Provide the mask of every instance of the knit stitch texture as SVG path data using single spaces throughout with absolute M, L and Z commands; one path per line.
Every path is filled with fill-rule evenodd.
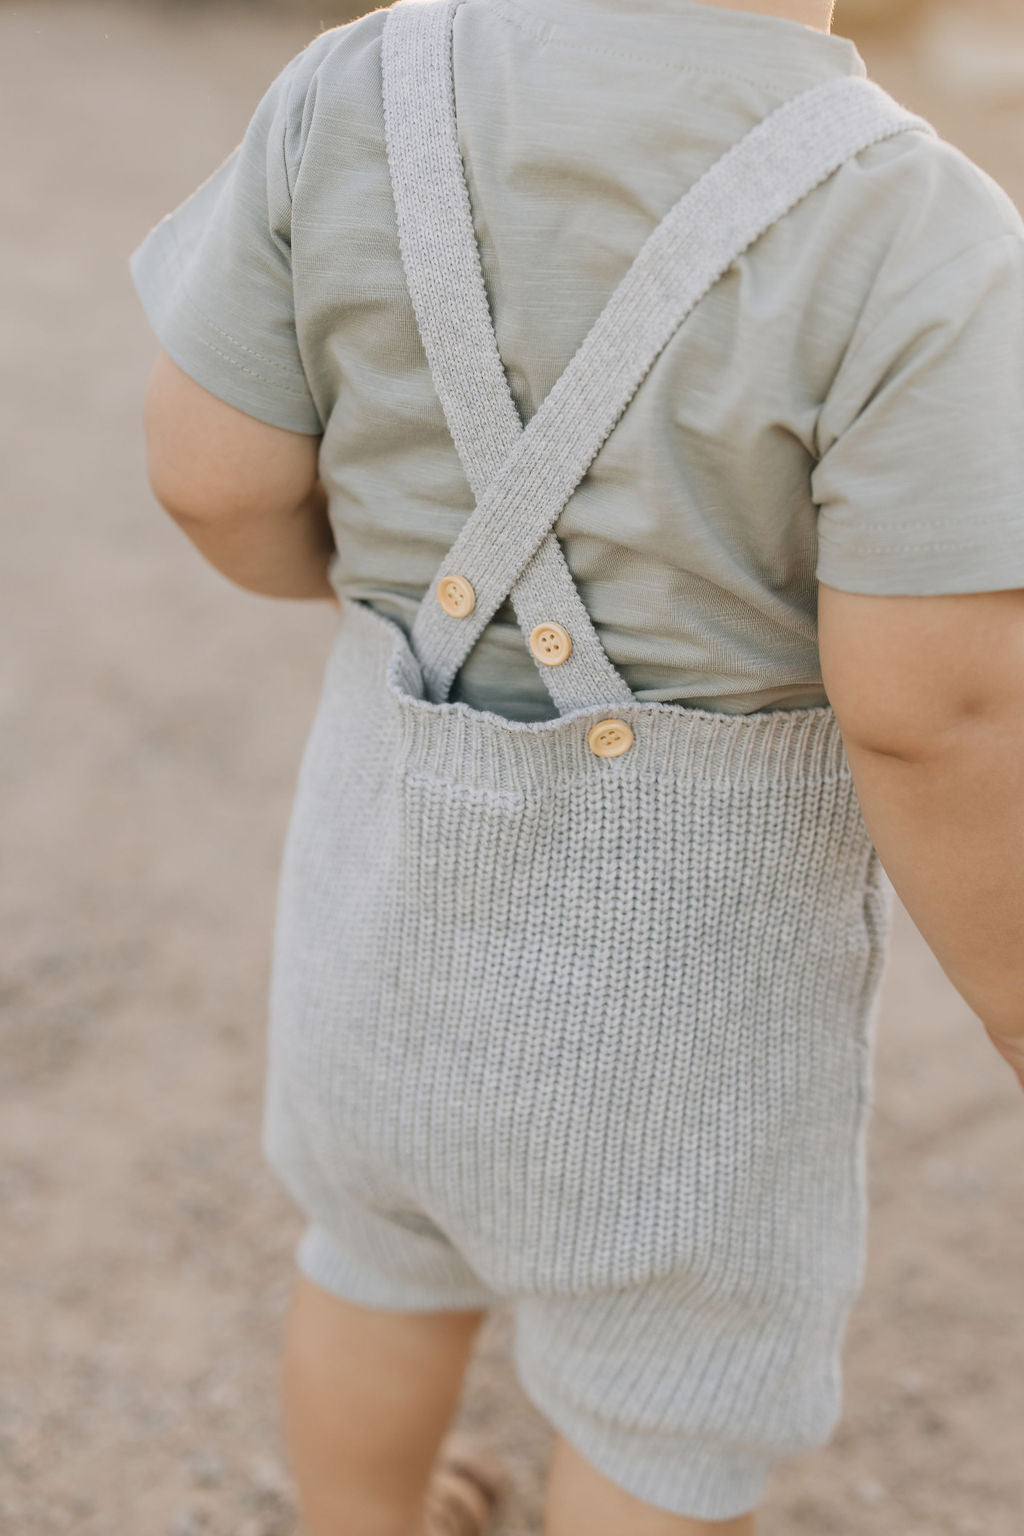
M 430 364 L 478 501 L 443 570 L 470 575 L 485 615 L 514 591 L 519 613 L 565 624 L 582 663 L 557 695 L 560 719 L 522 724 L 445 699 L 448 684 L 481 624 L 444 613 L 429 589 L 412 637 L 364 604 L 343 602 L 316 718 L 304 757 L 281 871 L 271 990 L 265 1153 L 310 1220 L 300 1262 L 319 1283 L 372 1305 L 431 1305 L 469 1305 L 485 1296 L 517 1298 L 517 1362 L 524 1388 L 583 1453 L 636 1495 L 693 1517 L 727 1519 L 753 1506 L 773 1462 L 827 1440 L 840 1409 L 840 1341 L 865 1265 L 865 1132 L 871 1099 L 871 1036 L 892 895 L 862 819 L 836 720 L 828 707 L 738 716 L 636 701 L 626 688 L 603 688 L 602 650 L 549 529 L 669 334 L 738 251 L 859 147 L 919 122 L 858 81 L 832 81 L 766 118 L 659 226 L 550 398 L 524 431 L 513 419 L 467 241 L 433 179 L 451 173 L 450 40 L 456 0 L 398 0 L 387 20 L 383 86 L 404 259 Z M 615 759 L 594 755 L 586 733 L 611 710 L 634 731 L 633 746 Z M 432 158 L 433 123 L 447 150 Z

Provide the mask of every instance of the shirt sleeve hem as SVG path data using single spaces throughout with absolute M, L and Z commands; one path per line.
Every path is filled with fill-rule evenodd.
M 856 552 L 820 549 L 815 579 L 837 589 L 865 595 L 896 596 L 953 595 L 1024 588 L 1024 522 L 1008 528 L 1004 525 L 984 544 L 938 539 L 916 546 L 858 541 Z
M 129 259 L 131 275 L 142 306 L 159 343 L 177 365 L 205 389 L 227 403 L 265 423 L 305 435 L 322 435 L 323 424 L 309 393 L 304 375 L 239 343 L 212 322 L 193 304 L 182 284 L 173 231 L 158 226 Z M 274 369 L 279 377 L 267 378 L 255 364 Z

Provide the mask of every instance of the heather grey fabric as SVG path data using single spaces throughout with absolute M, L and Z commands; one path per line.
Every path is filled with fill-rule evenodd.
M 281 873 L 273 958 L 264 1149 L 310 1221 L 297 1258 L 316 1283 L 368 1306 L 447 1309 L 515 1298 L 517 1370 L 534 1403 L 599 1469 L 638 1497 L 692 1518 L 728 1519 L 756 1505 L 775 1462 L 828 1440 L 841 1407 L 840 1342 L 863 1277 L 872 1031 L 892 894 L 863 821 L 835 718 L 828 707 L 733 716 L 614 694 L 606 705 L 587 697 L 549 722 L 517 722 L 429 693 L 447 648 L 434 642 L 432 589 L 424 599 L 424 651 L 368 604 L 345 599 L 300 777 Z M 518 590 L 547 528 L 547 479 L 583 474 L 586 443 L 615 428 L 586 389 L 566 400 L 567 429 L 552 432 L 544 462 L 504 448 L 486 391 L 493 338 L 465 320 L 461 287 L 444 279 L 468 254 L 426 182 L 417 203 L 404 156 L 443 94 L 457 0 L 400 0 L 390 13 L 384 56 L 392 175 L 414 198 L 405 211 L 442 241 L 432 292 L 409 247 L 424 323 L 449 334 L 435 355 L 450 360 L 460 336 L 468 380 L 484 380 L 476 418 L 467 396 L 459 436 L 477 475 L 489 441 L 491 477 L 457 545 L 471 560 L 490 539 L 491 484 L 507 494 L 504 540 L 519 551 L 494 592 L 481 565 L 484 605 Z M 827 150 L 806 135 L 820 98 L 778 114 L 759 131 L 762 177 L 747 199 L 774 217 L 873 136 L 918 126 L 877 95 L 838 83 L 833 121 L 846 123 Z M 669 332 L 701 263 L 680 242 L 673 281 L 649 284 L 642 260 L 622 291 L 646 295 L 645 319 Z M 708 272 L 721 271 L 760 220 L 738 227 L 725 216 L 703 231 Z M 588 728 L 610 714 L 630 724 L 634 743 L 620 757 L 600 758 L 588 746 Z M 619 341 L 599 323 L 579 355 L 602 376 Z M 558 585 L 541 594 L 546 617 L 571 624 Z M 725 206 L 742 154 L 712 175 Z M 439 392 L 458 388 L 440 363 Z
M 1024 584 L 1024 224 L 1006 193 L 954 146 L 933 135 L 905 132 L 865 148 L 741 256 L 677 329 L 560 515 L 554 532 L 606 652 L 635 696 L 736 712 L 826 703 L 817 648 L 817 581 L 864 593 L 962 593 Z M 184 369 L 231 404 L 275 425 L 323 435 L 321 466 L 338 548 L 331 575 L 339 594 L 365 601 L 410 632 L 424 592 L 476 501 L 436 396 L 401 263 L 380 90 L 385 9 L 318 36 L 271 83 L 235 153 L 145 239 L 131 264 L 158 338 Z M 866 66 L 851 41 L 779 18 L 678 0 L 465 0 L 452 27 L 457 128 L 492 319 L 519 419 L 528 425 L 657 222 L 724 152 L 776 106 L 817 83 L 863 79 Z M 450 697 L 521 721 L 558 715 L 508 602 L 499 609 L 457 676 Z
M 559 709 L 633 698 L 608 658 L 578 594 L 551 527 L 661 351 L 697 302 L 752 243 L 840 166 L 869 145 L 911 129 L 933 135 L 930 124 L 902 108 L 875 84 L 863 79 L 832 80 L 797 94 L 744 136 L 667 213 L 647 240 L 566 369 L 523 431 L 506 378 L 492 327 L 457 136 L 450 30 L 457 6 L 413 7 L 401 4 L 382 38 L 385 121 L 402 256 L 425 350 L 448 423 L 478 504 L 435 576 L 454 570 L 467 575 L 477 592 L 473 615 L 454 620 L 431 599 L 421 604 L 412 631 L 412 647 L 421 659 L 429 698 L 446 699 L 456 674 L 509 592 L 524 636 L 556 611 L 573 627 L 573 651 L 557 668 L 535 662 Z

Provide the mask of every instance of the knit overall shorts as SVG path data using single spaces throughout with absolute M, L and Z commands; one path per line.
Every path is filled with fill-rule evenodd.
M 594 1466 L 633 1495 L 678 1514 L 724 1520 L 756 1506 L 773 1463 L 829 1440 L 840 1412 L 840 1342 L 864 1270 L 865 1128 L 871 1097 L 871 1036 L 893 896 L 861 816 L 834 714 L 827 706 L 737 716 L 636 699 L 605 653 L 552 532 L 559 514 L 672 333 L 742 251 L 858 150 L 897 131 L 934 131 L 862 77 L 831 80 L 793 97 L 744 137 L 676 204 L 650 236 L 576 355 L 525 429 L 512 403 L 491 323 L 456 132 L 451 25 L 460 0 L 397 0 L 383 25 L 383 112 L 403 265 L 432 376 L 476 503 L 406 633 L 362 601 L 343 598 L 317 715 L 303 757 L 280 878 L 271 983 L 264 1154 L 309 1220 L 296 1257 L 303 1272 L 332 1293 L 378 1309 L 446 1310 L 514 1303 L 516 1373 L 531 1401 Z M 455 673 L 507 595 L 560 716 L 519 723 L 447 698 Z

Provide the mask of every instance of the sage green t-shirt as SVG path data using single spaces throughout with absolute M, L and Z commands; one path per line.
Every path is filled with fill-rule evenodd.
M 938 594 L 1024 587 L 1024 224 L 1010 199 L 988 175 L 943 139 L 907 133 L 865 149 L 740 257 L 671 338 L 555 525 L 567 560 L 610 657 L 640 700 L 670 700 L 733 713 L 825 703 L 816 643 L 817 580 L 860 594 Z M 321 463 L 338 549 L 330 574 L 339 593 L 366 601 L 410 631 L 415 610 L 474 504 L 426 364 L 400 261 L 380 96 L 382 8 L 323 34 L 286 66 L 260 103 L 240 147 L 132 255 L 133 277 L 162 347 L 207 390 L 266 423 L 322 437 Z M 492 316 L 513 396 L 525 424 L 562 372 L 651 230 L 692 183 L 746 131 L 788 96 L 829 77 L 867 73 L 854 44 L 791 21 L 682 0 L 464 0 L 453 22 L 458 129 Z M 452 696 L 519 720 L 551 718 L 556 711 L 507 601 L 483 634 L 456 680 Z

